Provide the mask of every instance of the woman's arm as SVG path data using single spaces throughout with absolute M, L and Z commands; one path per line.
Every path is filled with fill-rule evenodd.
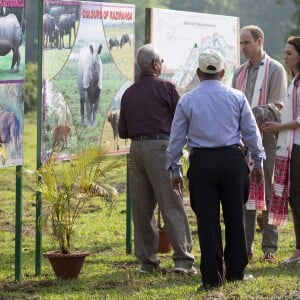
M 265 132 L 277 132 L 285 130 L 294 129 L 296 129 L 300 127 L 299 117 L 297 120 L 293 120 L 289 122 L 284 123 L 270 122 L 265 122 L 262 129 Z

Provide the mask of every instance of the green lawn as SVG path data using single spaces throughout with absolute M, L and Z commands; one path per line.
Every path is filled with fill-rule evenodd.
M 254 275 L 256 280 L 227 284 L 218 290 L 207 292 L 195 293 L 200 283 L 199 276 L 189 277 L 175 275 L 172 271 L 174 266 L 172 260 L 171 253 L 161 255 L 162 264 L 169 270 L 166 276 L 157 275 L 151 276 L 145 276 L 138 273 L 138 263 L 133 254 L 126 255 L 125 249 L 126 207 L 125 195 L 126 177 L 126 172 L 125 168 L 113 174 L 110 179 L 120 191 L 120 196 L 116 205 L 112 211 L 99 200 L 95 199 L 86 207 L 76 231 L 76 248 L 90 251 L 91 255 L 87 257 L 80 276 L 78 280 L 70 281 L 57 280 L 47 260 L 42 258 L 42 271 L 40 276 L 35 276 L 35 202 L 34 185 L 29 174 L 23 174 L 23 227 L 22 258 L 22 278 L 21 282 L 15 282 L 14 268 L 15 224 L 15 168 L 0 169 L 0 203 L 0 299 L 7 299 L 118 299 L 161 299 L 265 299 L 292 299 L 292 294 L 299 284 L 300 265 L 291 266 L 287 268 L 282 268 L 277 264 L 269 264 L 262 261 L 262 254 L 260 250 L 261 232 L 256 232 L 255 257 L 248 266 L 246 272 Z M 34 120 L 26 118 L 24 135 L 25 143 L 25 163 L 23 169 L 34 169 L 36 160 L 36 126 Z M 277 254 L 280 261 L 288 257 L 294 249 L 294 237 L 291 221 L 287 226 L 280 228 L 279 250 Z M 186 208 L 189 217 L 194 240 L 194 247 L 193 252 L 196 258 L 196 266 L 199 270 L 200 255 L 194 216 L 187 204 Z M 52 250 L 55 246 L 48 233 L 43 231 L 42 245 L 43 251 Z

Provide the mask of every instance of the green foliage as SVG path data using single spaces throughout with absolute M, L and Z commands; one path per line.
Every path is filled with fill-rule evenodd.
M 37 63 L 27 63 L 26 65 L 25 76 L 26 80 L 25 81 L 25 89 L 24 106 L 24 110 L 25 114 L 29 112 L 35 111 L 37 108 L 37 91 L 38 85 L 37 87 L 38 75 L 38 67 Z
M 61 253 L 70 253 L 72 249 L 72 238 L 76 222 L 82 210 L 89 200 L 95 197 L 99 197 L 109 203 L 113 202 L 118 193 L 114 187 L 107 183 L 107 174 L 113 170 L 120 167 L 122 162 L 118 157 L 115 159 L 107 159 L 104 151 L 98 148 L 87 148 L 79 151 L 75 160 L 64 162 L 57 162 L 55 153 L 53 153 L 47 161 L 40 167 L 36 173 L 37 179 L 37 191 L 42 194 L 42 198 L 46 203 L 46 207 L 41 225 L 47 226 L 50 222 L 54 237 L 58 242 Z
M 293 0 L 294 4 L 295 4 L 295 8 L 294 12 L 292 16 L 292 27 L 289 33 L 289 35 L 299 36 L 300 34 L 300 0 Z
M 299 2 L 299 0 L 278 1 L 270 0 L 257 1 L 239 0 L 194 0 L 188 1 L 172 0 L 169 7 L 170 9 L 191 11 L 203 13 L 224 15 L 231 16 L 235 16 L 240 18 L 240 23 L 241 27 L 247 25 L 252 24 L 260 26 L 264 30 L 265 36 L 265 50 L 272 56 L 277 59 L 282 60 L 282 55 L 286 37 L 291 28 L 291 18 L 294 7 L 293 3 Z M 294 14 L 299 18 L 299 12 Z M 298 24 L 298 35 L 299 33 L 299 22 Z
M 2 145 L 0 145 L 0 159 L 2 159 L 3 165 L 5 161 L 7 157 L 7 156 L 6 152 Z

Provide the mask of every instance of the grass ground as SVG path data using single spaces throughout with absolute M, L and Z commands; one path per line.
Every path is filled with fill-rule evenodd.
M 91 255 L 87 257 L 79 278 L 73 281 L 67 281 L 57 280 L 47 260 L 42 258 L 42 271 L 40 276 L 35 276 L 35 196 L 31 179 L 26 173 L 23 178 L 23 206 L 22 279 L 19 283 L 14 281 L 15 211 L 15 168 L 0 169 L 0 299 L 107 299 L 136 299 L 140 300 L 167 299 L 173 300 L 194 299 L 285 299 L 296 299 L 293 293 L 299 284 L 300 265 L 295 265 L 283 268 L 276 264 L 269 264 L 262 261 L 262 254 L 260 250 L 261 232 L 256 232 L 255 249 L 255 256 L 248 266 L 246 272 L 252 274 L 255 279 L 251 281 L 227 284 L 220 289 L 208 292 L 197 293 L 196 290 L 200 284 L 199 276 L 179 276 L 174 274 L 173 270 L 172 253 L 160 254 L 163 265 L 169 270 L 166 276 L 158 275 L 143 276 L 138 273 L 139 265 L 133 254 L 126 254 L 125 248 L 126 208 L 125 194 L 126 170 L 123 169 L 113 174 L 111 180 L 121 193 L 114 209 L 110 211 L 101 201 L 96 199 L 89 203 L 81 217 L 76 232 L 76 248 L 90 251 Z M 36 125 L 32 118 L 26 118 L 25 125 L 25 160 L 23 169 L 34 169 L 36 158 Z M 294 236 L 291 221 L 287 226 L 280 228 L 279 248 L 277 254 L 279 262 L 288 257 L 294 248 Z M 193 233 L 194 245 L 193 252 L 195 256 L 197 269 L 199 269 L 200 254 L 195 220 L 186 200 L 186 207 Z M 49 235 L 45 230 L 42 240 L 43 251 L 52 250 L 55 246 Z

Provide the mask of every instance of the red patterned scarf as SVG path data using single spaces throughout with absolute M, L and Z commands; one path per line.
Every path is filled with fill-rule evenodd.
M 288 218 L 288 204 L 287 200 L 289 193 L 289 165 L 292 148 L 294 137 L 294 130 L 286 130 L 279 133 L 277 144 L 277 148 L 275 160 L 273 184 L 272 192 L 270 201 L 269 216 L 269 224 L 276 225 L 286 225 Z M 288 122 L 296 118 L 297 87 L 298 87 L 300 80 L 299 78 L 295 76 L 288 89 L 284 108 L 282 114 L 282 123 Z M 296 77 L 297 81 L 295 82 Z
M 258 106 L 265 105 L 267 102 L 267 89 L 268 77 L 270 61 L 270 57 L 265 52 L 265 57 L 260 63 L 257 77 L 253 94 L 251 105 L 252 108 Z M 266 210 L 265 191 L 265 186 L 264 182 L 257 184 L 251 180 L 250 176 L 250 189 L 249 196 L 248 200 L 246 204 L 246 209 L 251 210 Z M 250 64 L 250 60 L 248 63 L 245 63 L 241 70 L 236 79 L 236 88 L 244 92 L 246 88 L 247 82 L 248 72 Z M 253 167 L 253 162 L 251 158 L 249 158 L 249 165 L 251 171 Z
M 251 105 L 252 108 L 257 106 L 264 105 L 267 103 L 267 91 L 268 77 L 270 62 L 271 60 L 269 56 L 268 56 L 266 52 L 264 58 L 260 63 L 258 73 L 254 89 Z M 246 92 L 245 91 L 247 84 L 248 71 L 250 66 L 250 61 L 248 61 L 248 62 L 244 64 L 236 79 L 236 88 L 241 91 Z

